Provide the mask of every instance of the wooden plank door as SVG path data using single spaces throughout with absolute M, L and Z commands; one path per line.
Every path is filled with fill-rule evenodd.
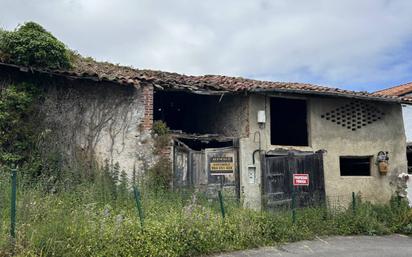
M 262 176 L 263 186 L 262 195 L 264 207 L 271 209 L 280 208 L 286 206 L 290 206 L 292 198 L 292 193 L 294 190 L 297 201 L 297 206 L 300 207 L 323 203 L 325 195 L 324 187 L 323 164 L 322 153 L 303 153 L 295 154 L 291 152 L 287 155 L 273 156 L 263 156 L 263 169 Z M 309 186 L 293 187 L 293 174 L 297 173 L 309 174 Z

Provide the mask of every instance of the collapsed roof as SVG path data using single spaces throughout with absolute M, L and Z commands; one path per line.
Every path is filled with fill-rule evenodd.
M 156 88 L 162 90 L 183 90 L 195 93 L 211 94 L 255 92 L 282 93 L 287 93 L 313 95 L 322 95 L 336 97 L 342 97 L 368 100 L 392 102 L 405 103 L 412 103 L 412 99 L 391 95 L 371 93 L 360 91 L 352 91 L 304 83 L 262 81 L 238 77 L 234 77 L 215 75 L 193 76 L 161 71 L 136 69 L 131 67 L 122 66 L 104 62 L 97 62 L 90 58 L 79 57 L 74 60 L 73 67 L 67 70 L 54 70 L 42 68 L 20 66 L 9 63 L 0 63 L 0 69 L 5 67 L 14 68 L 24 72 L 47 74 L 55 76 L 62 76 L 71 79 L 81 79 L 97 81 L 107 81 L 122 85 L 138 87 L 146 85 L 152 85 Z

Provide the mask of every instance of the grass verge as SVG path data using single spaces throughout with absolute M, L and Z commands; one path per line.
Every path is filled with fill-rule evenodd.
M 19 256 L 195 256 L 225 251 L 237 250 L 313 238 L 317 236 L 365 234 L 370 235 L 378 235 L 396 232 L 412 233 L 412 214 L 406 203 L 394 200 L 386 205 L 375 205 L 368 203 L 357 203 L 356 213 L 351 209 L 342 209 L 338 210 L 322 207 L 298 209 L 296 224 L 292 223 L 290 211 L 276 212 L 259 212 L 240 208 L 236 202 L 226 202 L 227 213 L 225 220 L 221 217 L 217 201 L 209 201 L 201 197 L 194 198 L 192 194 L 167 193 L 146 191 L 142 192 L 142 201 L 145 218 L 144 228 L 141 227 L 132 193 L 126 192 L 113 194 L 97 183 L 83 184 L 70 189 L 52 194 L 39 187 L 20 186 L 18 192 L 17 237 L 13 248 L 9 235 L 9 187 L 4 181 L 0 190 L 1 198 L 0 256 L 14 255 Z

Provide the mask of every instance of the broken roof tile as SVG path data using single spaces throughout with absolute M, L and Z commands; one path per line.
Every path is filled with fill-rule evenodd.
M 18 66 L 8 63 L 0 63 L 3 66 L 9 66 L 33 72 L 47 73 L 88 79 L 109 81 L 120 84 L 124 84 L 138 86 L 142 83 L 149 83 L 163 89 L 177 89 L 231 92 L 245 92 L 268 91 L 288 92 L 310 94 L 320 94 L 332 96 L 362 98 L 372 100 L 412 103 L 412 98 L 401 98 L 391 94 L 360 92 L 322 86 L 305 83 L 261 81 L 239 77 L 232 77 L 217 75 L 212 75 L 194 76 L 162 71 L 137 69 L 130 67 L 117 65 L 106 62 L 97 62 L 90 58 L 85 58 L 79 57 L 74 59 L 73 67 L 69 70 L 49 70 L 31 67 L 30 68 Z

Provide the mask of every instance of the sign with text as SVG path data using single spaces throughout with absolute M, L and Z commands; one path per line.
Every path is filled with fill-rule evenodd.
M 296 186 L 309 186 L 309 174 L 293 174 L 293 185 Z
M 234 171 L 234 164 L 233 157 L 227 157 L 223 156 L 221 157 L 211 157 L 209 167 L 211 176 L 212 175 L 219 175 L 232 174 Z

